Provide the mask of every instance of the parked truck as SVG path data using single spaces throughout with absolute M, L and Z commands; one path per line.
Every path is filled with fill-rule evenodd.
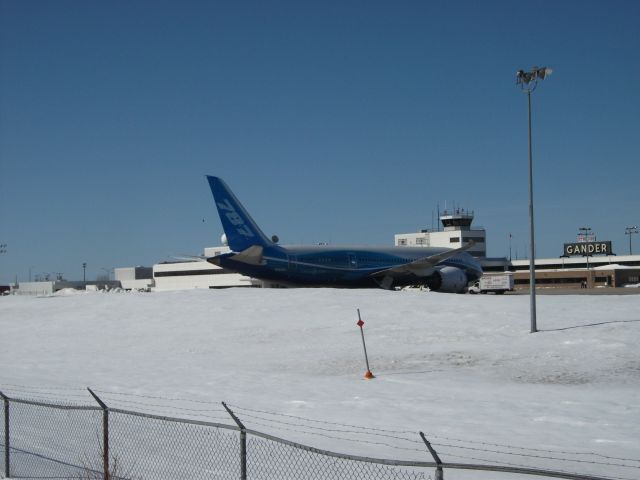
M 486 273 L 468 289 L 469 293 L 475 294 L 476 293 L 491 293 L 502 294 L 508 291 L 514 291 L 514 285 L 513 274 L 510 272 L 500 272 L 498 273 Z

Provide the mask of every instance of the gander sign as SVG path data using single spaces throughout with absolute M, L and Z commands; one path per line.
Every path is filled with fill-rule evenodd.
M 584 255 L 612 255 L 611 241 L 605 241 L 601 242 L 583 242 L 564 244 L 564 255 L 567 256 Z

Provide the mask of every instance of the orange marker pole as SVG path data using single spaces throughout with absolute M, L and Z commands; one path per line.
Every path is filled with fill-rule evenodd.
M 368 359 L 363 329 L 364 322 L 361 318 L 360 311 L 361 310 L 357 309 L 358 316 L 359 320 L 358 319 L 357 325 L 360 327 L 365 358 L 367 370 L 364 376 L 365 379 L 371 379 L 376 378 L 370 370 Z

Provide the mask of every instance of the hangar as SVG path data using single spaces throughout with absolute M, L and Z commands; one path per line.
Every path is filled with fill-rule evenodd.
M 237 273 L 228 271 L 205 261 L 191 261 L 187 262 L 170 262 L 155 264 L 153 267 L 153 282 L 154 284 L 153 291 L 207 288 L 211 289 L 218 288 L 241 287 L 248 287 L 257 286 L 256 281 L 250 278 Z
M 259 286 L 257 281 L 237 273 L 228 271 L 205 261 L 202 257 L 181 261 L 163 262 L 155 264 L 151 268 L 139 267 L 120 268 L 115 270 L 115 279 L 119 280 L 124 290 L 150 290 L 159 291 L 193 289 L 203 288 L 208 289 L 236 287 L 250 287 Z M 222 246 L 205 248 L 203 257 L 211 257 L 229 252 L 230 248 Z

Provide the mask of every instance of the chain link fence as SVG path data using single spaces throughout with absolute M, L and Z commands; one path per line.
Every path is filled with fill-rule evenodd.
M 358 479 L 381 479 L 427 480 L 434 464 L 427 462 L 423 464 L 412 462 L 393 462 L 388 460 L 370 459 L 359 457 L 342 455 L 315 449 L 279 439 L 257 432 L 251 432 L 255 434 L 249 438 L 248 445 L 249 458 L 247 478 L 259 480 L 271 480 L 275 479 L 290 480 L 298 480 L 333 479 L 339 480 Z
M 609 480 L 604 478 L 571 473 L 499 466 L 443 463 L 424 436 L 425 455 L 431 452 L 434 462 L 424 462 L 370 458 L 336 453 L 307 446 L 253 430 L 246 429 L 239 418 L 223 403 L 235 425 L 181 419 L 118 409 L 110 409 L 91 391 L 100 406 L 85 406 L 52 403 L 7 397 L 0 392 L 3 408 L 0 418 L 0 478 L 44 478 L 126 480 L 150 479 L 159 480 L 194 479 L 309 480 L 324 479 L 411 480 L 442 479 L 445 469 L 485 470 L 537 476 L 589 480 Z
M 29 401 L 10 401 L 5 399 L 5 415 L 3 415 L 3 473 L 8 477 L 37 477 L 80 478 L 93 454 L 91 448 L 96 444 L 97 434 L 100 430 L 101 409 L 96 407 L 81 407 L 66 405 L 53 405 Z
M 240 478 L 240 446 L 237 428 L 228 426 L 195 421 L 188 421 L 124 411 L 116 410 L 110 413 L 109 439 L 112 463 L 117 460 L 118 466 L 126 478 L 137 479 L 147 478 L 160 479 L 199 479 L 203 478 L 222 479 Z

